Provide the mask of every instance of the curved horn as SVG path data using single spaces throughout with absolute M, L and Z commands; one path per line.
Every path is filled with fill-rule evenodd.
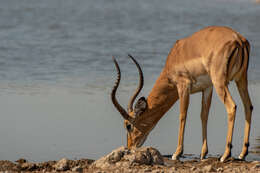
M 128 111 L 131 112 L 133 111 L 133 104 L 137 96 L 140 92 L 142 89 L 144 81 L 143 78 L 143 73 L 140 66 L 136 60 L 129 54 L 127 55 L 130 57 L 137 67 L 139 72 L 139 85 L 136 90 L 129 102 L 128 107 Z
M 116 108 L 120 113 L 123 117 L 125 119 L 131 122 L 132 123 L 134 122 L 133 118 L 129 116 L 127 112 L 124 109 L 118 102 L 116 98 L 116 92 L 120 82 L 121 76 L 121 74 L 119 66 L 115 58 L 113 56 L 112 58 L 116 67 L 117 73 L 117 78 L 115 82 L 114 86 L 111 93 L 111 98 L 113 103 Z

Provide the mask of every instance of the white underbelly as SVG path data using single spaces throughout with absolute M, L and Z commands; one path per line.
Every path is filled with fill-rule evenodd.
M 202 75 L 197 77 L 196 77 L 192 84 L 192 89 L 191 87 L 192 92 L 196 92 L 201 91 L 211 86 L 212 86 L 212 82 L 210 76 L 208 75 Z

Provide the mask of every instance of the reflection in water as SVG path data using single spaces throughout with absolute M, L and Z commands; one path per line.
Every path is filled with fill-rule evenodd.
M 258 137 L 255 139 L 256 143 L 252 148 L 253 149 L 249 152 L 256 154 L 256 155 L 260 155 L 260 137 Z

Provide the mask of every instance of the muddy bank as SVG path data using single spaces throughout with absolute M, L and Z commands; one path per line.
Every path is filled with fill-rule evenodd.
M 28 162 L 24 159 L 20 159 L 14 162 L 8 161 L 0 161 L 0 171 L 15 172 L 98 172 L 102 173 L 109 172 L 139 172 L 168 173 L 178 172 L 182 173 L 195 172 L 199 173 L 208 172 L 260 172 L 260 161 L 243 161 L 231 158 L 224 163 L 221 163 L 218 158 L 212 157 L 206 159 L 202 161 L 198 159 L 194 159 L 185 161 L 173 161 L 167 157 L 163 157 L 158 150 L 150 147 L 143 147 L 139 149 L 129 150 L 124 147 L 120 147 L 109 154 L 95 161 L 90 159 L 70 160 L 64 158 L 58 161 L 50 161 L 39 163 L 34 163 Z
M 225 163 L 218 162 L 218 158 L 209 158 L 204 161 L 197 160 L 181 161 L 173 161 L 168 159 L 164 157 L 165 165 L 135 165 L 128 167 L 114 168 L 116 167 L 107 168 L 103 169 L 90 167 L 93 160 L 86 159 L 74 160 L 68 160 L 68 166 L 62 167 L 61 166 L 59 170 L 55 165 L 60 161 L 51 161 L 39 163 L 32 163 L 30 162 L 20 163 L 8 161 L 0 161 L 0 172 L 4 171 L 13 172 L 98 172 L 102 173 L 117 172 L 138 172 L 169 173 L 178 172 L 182 173 L 195 172 L 199 173 L 208 172 L 260 172 L 260 161 L 245 162 L 247 161 L 240 161 L 233 159 L 231 159 Z

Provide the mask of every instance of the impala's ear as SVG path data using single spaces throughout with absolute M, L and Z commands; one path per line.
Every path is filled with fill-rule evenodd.
M 143 97 L 139 98 L 139 99 L 136 103 L 134 109 L 135 115 L 138 116 L 142 114 L 145 110 L 147 106 L 147 102 L 145 98 L 146 97 Z

